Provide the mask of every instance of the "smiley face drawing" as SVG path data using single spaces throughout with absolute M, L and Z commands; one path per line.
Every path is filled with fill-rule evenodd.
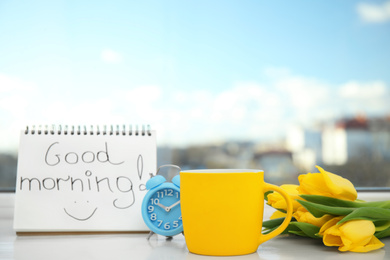
M 67 206 L 69 207 L 63 208 L 65 213 L 70 217 L 76 220 L 81 221 L 86 221 L 92 217 L 96 212 L 98 208 L 90 205 L 89 201 L 79 201 L 75 200 L 72 205 Z

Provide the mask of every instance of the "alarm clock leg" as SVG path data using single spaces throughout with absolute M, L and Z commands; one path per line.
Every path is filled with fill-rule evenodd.
M 150 231 L 149 236 L 148 234 L 147 240 L 150 240 L 151 236 L 156 233 L 152 232 L 154 231 Z

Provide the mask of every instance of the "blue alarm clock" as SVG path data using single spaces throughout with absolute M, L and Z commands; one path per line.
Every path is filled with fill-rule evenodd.
M 176 175 L 171 182 L 167 182 L 165 178 L 161 175 L 157 175 L 159 170 L 163 167 L 172 166 L 181 169 L 177 166 L 173 165 L 164 165 L 159 168 L 155 176 L 146 182 L 146 188 L 148 191 L 143 200 L 141 209 L 142 211 L 142 216 L 145 223 L 152 232 L 149 234 L 148 240 L 152 234 L 155 233 L 169 237 L 176 235 L 183 232 L 183 228 L 180 203 L 180 175 Z

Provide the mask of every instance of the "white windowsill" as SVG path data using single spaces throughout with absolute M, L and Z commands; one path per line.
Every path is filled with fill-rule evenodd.
M 147 234 L 99 234 L 93 235 L 17 236 L 12 228 L 14 197 L 14 193 L 0 193 L 0 259 L 86 259 L 157 259 L 193 259 L 203 260 L 212 259 L 257 260 L 302 259 L 353 260 L 368 259 L 375 260 L 390 259 L 390 238 L 380 239 L 386 246 L 382 249 L 367 253 L 339 252 L 336 248 L 324 246 L 320 240 L 290 236 L 281 236 L 261 244 L 256 253 L 237 257 L 210 257 L 191 254 L 186 247 L 184 236 L 180 235 L 176 236 L 170 241 L 161 236 L 153 236 L 150 241 L 146 240 Z M 380 200 L 390 200 L 390 192 L 360 192 L 359 198 L 367 201 Z M 264 217 L 267 220 L 274 210 L 266 205 Z

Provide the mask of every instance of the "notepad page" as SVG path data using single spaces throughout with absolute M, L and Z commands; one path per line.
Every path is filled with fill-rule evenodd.
M 151 131 L 151 135 L 143 135 L 73 134 L 27 134 L 21 131 L 16 187 L 14 229 L 19 232 L 90 231 L 144 231 L 148 230 L 142 219 L 141 210 L 142 199 L 146 193 L 145 183 L 156 170 L 156 144 L 155 131 Z

